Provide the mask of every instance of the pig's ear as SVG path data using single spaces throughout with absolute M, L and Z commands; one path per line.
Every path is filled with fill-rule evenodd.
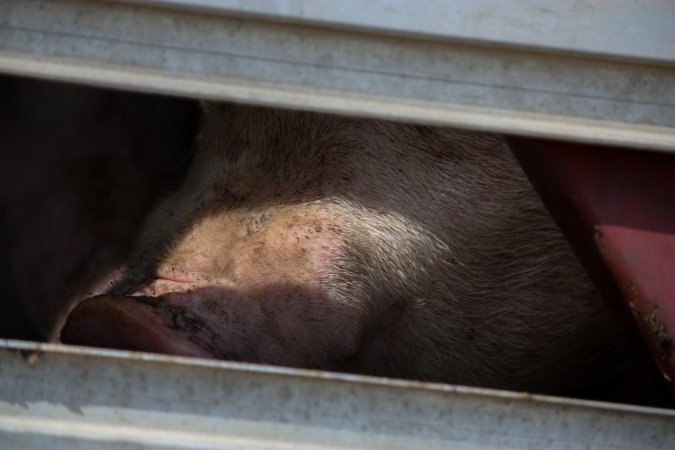
M 160 353 L 183 356 L 213 358 L 213 355 L 189 340 L 179 336 L 173 331 L 165 317 L 150 305 L 138 301 L 133 297 L 103 295 L 88 299 L 79 304 L 69 315 L 61 332 L 61 342 L 68 344 Z

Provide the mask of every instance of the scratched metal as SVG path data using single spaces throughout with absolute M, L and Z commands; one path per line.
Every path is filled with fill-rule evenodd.
M 426 14 L 403 14 L 400 3 L 376 2 L 377 20 L 369 8 L 340 6 L 333 21 L 327 19 L 332 13 L 304 1 L 293 9 L 290 2 L 275 3 L 232 1 L 154 1 L 134 2 L 7 0 L 0 2 L 0 72 L 167 94 L 384 118 L 410 122 L 455 126 L 533 136 L 675 151 L 675 60 L 672 55 L 675 12 L 672 2 L 658 1 L 646 6 L 631 0 L 621 8 L 599 6 L 601 2 L 589 2 L 586 7 L 526 8 L 529 26 L 516 27 L 515 18 L 493 2 L 479 0 L 474 7 L 435 2 L 418 5 Z M 429 17 L 440 18 L 455 14 L 445 32 Z M 484 29 L 502 29 L 504 33 L 486 33 Z M 431 32 L 419 34 L 427 26 Z
M 519 393 L 246 364 L 202 360 L 120 351 L 101 350 L 13 341 L 0 341 L 0 441 L 3 449 L 195 448 L 266 449 L 294 448 L 449 449 L 670 449 L 675 448 L 675 411 L 538 396 Z
M 461 40 L 471 43 L 484 42 L 505 46 L 527 47 L 536 50 L 572 53 L 644 61 L 672 63 L 675 59 L 675 3 L 670 0 L 622 0 L 620 6 L 606 0 L 585 0 L 581 2 L 542 2 L 538 0 L 419 0 L 412 6 L 409 0 L 369 0 L 366 8 L 361 0 L 246 0 L 122 0 L 128 3 L 167 6 L 183 9 L 306 23 L 313 25 L 355 29 L 359 31 L 388 33 L 395 36 L 410 35 L 422 37 Z

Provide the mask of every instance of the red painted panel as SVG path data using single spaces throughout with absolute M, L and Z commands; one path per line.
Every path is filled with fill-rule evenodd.
M 675 396 L 675 355 L 672 338 L 675 331 L 675 154 L 604 148 L 594 146 L 514 138 L 509 141 L 515 153 L 554 218 L 611 305 L 622 314 L 633 318 L 671 391 Z

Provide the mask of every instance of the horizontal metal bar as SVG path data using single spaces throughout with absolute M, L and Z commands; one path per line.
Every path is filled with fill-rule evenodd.
M 31 449 L 118 448 L 422 448 L 482 449 L 535 448 L 560 449 L 675 449 L 675 411 L 565 399 L 508 392 L 246 364 L 200 360 L 130 352 L 91 349 L 14 341 L 0 341 L 0 438 L 3 448 Z
M 420 39 L 404 32 L 399 36 L 341 29 L 314 21 L 311 25 L 285 20 L 286 16 L 263 20 L 236 11 L 234 2 L 217 14 L 176 10 L 178 2 L 152 2 L 155 6 L 137 6 L 132 4 L 66 0 L 55 2 L 31 0 L 11 0 L 0 5 L 0 72 L 33 76 L 151 92 L 313 110 L 431 124 L 448 125 L 532 136 L 671 151 L 675 150 L 675 61 L 637 64 L 620 60 L 532 52 L 506 46 L 492 47 L 445 40 Z M 666 17 L 672 11 L 666 7 L 663 12 Z
M 675 3 L 670 0 L 623 0 L 619 3 L 603 0 L 586 0 L 582 2 L 542 2 L 538 0 L 458 0 L 444 1 L 422 0 L 411 4 L 409 0 L 369 0 L 366 5 L 362 0 L 273 0 L 120 0 L 133 4 L 141 4 L 187 10 L 301 23 L 319 26 L 382 33 L 398 36 L 412 36 L 478 43 L 507 47 L 519 47 L 548 52 L 561 52 L 640 61 L 673 63 L 675 59 Z

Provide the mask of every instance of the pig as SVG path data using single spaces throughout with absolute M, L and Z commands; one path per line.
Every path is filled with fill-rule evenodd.
M 209 358 L 550 393 L 578 392 L 606 382 L 636 365 L 637 355 L 624 327 L 606 307 L 518 165 L 501 135 L 232 104 L 205 103 L 194 157 L 183 184 L 159 203 L 146 219 L 120 278 L 70 311 L 61 333 L 62 342 Z

